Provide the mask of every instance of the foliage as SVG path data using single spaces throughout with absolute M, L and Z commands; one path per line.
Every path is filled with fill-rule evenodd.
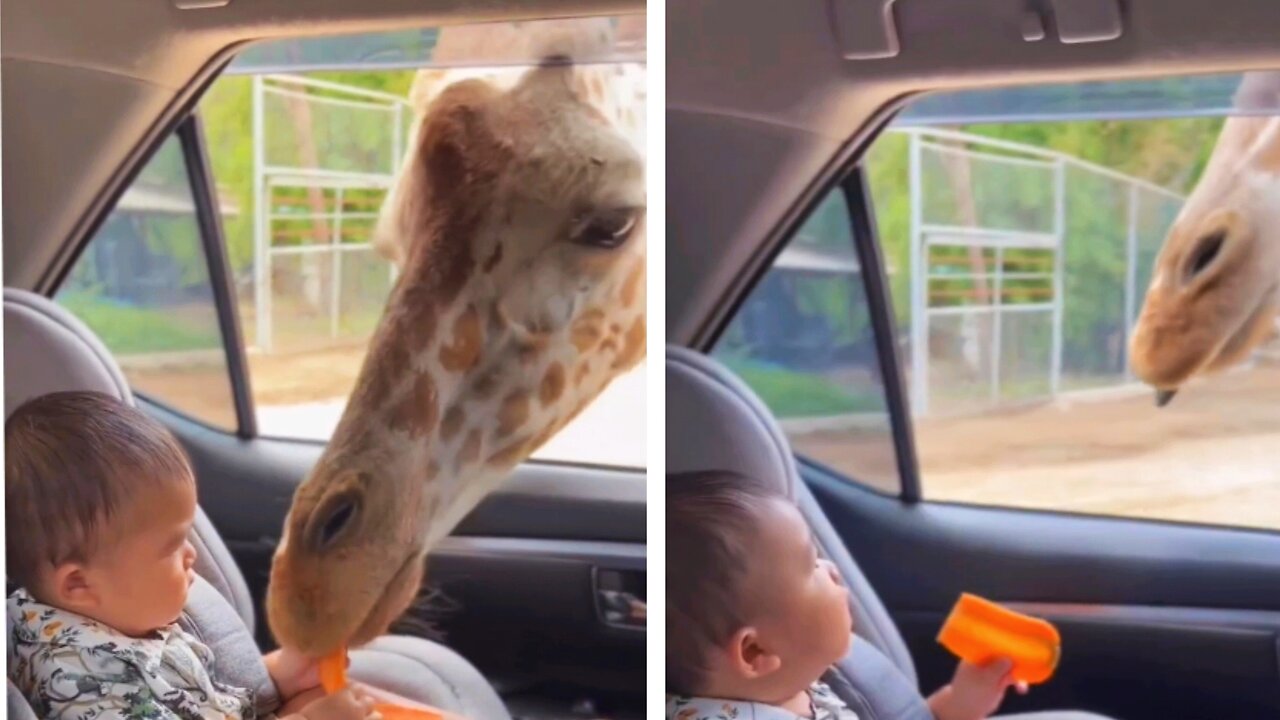
M 885 412 L 883 397 L 876 385 L 868 391 L 856 391 L 844 385 L 816 375 L 792 371 L 786 368 L 740 357 L 729 356 L 719 358 L 755 391 L 778 418 L 825 416 L 851 413 Z
M 220 332 L 212 320 L 212 309 L 207 322 L 195 322 L 174 313 L 159 310 L 113 304 L 92 293 L 77 292 L 60 294 L 57 301 L 90 327 L 113 353 L 120 356 L 157 352 L 216 349 L 221 347 Z

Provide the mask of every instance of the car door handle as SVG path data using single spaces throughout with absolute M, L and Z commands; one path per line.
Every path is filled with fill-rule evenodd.
M 644 630 L 646 626 L 647 604 L 642 596 L 645 579 L 644 573 L 637 571 L 623 571 L 596 567 L 593 573 L 593 584 L 599 621 L 608 627 L 632 630 Z

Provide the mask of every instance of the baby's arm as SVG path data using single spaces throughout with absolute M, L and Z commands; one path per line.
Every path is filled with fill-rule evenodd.
M 316 687 L 297 694 L 285 700 L 280 709 L 275 712 L 280 718 L 297 713 L 312 703 L 326 696 L 325 691 L 320 687 Z
M 263 656 L 263 662 L 286 707 L 297 696 L 320 687 L 318 663 L 296 651 L 286 648 L 281 648 Z M 311 695 L 312 699 L 318 696 Z
M 372 717 L 374 699 L 352 689 L 344 689 L 332 695 L 325 695 L 321 689 L 318 695 L 310 691 L 301 694 L 281 708 L 277 715 L 280 720 L 367 720 Z
M 1020 693 L 1026 694 L 1025 684 L 1014 682 L 1010 676 L 1013 663 L 1005 658 L 980 666 L 961 661 L 951 683 L 938 690 L 926 700 L 936 720 L 984 720 L 998 709 L 1009 686 L 1015 685 Z

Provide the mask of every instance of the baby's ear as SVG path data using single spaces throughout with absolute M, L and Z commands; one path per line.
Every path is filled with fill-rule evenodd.
M 730 668 L 736 674 L 745 679 L 756 679 L 769 675 L 781 667 L 781 658 L 762 645 L 758 630 L 749 626 L 739 630 L 731 637 L 728 649 L 730 657 Z
M 60 606 L 78 612 L 92 609 L 97 603 L 97 596 L 90 582 L 86 568 L 79 563 L 69 562 L 55 567 L 51 577 L 49 589 Z

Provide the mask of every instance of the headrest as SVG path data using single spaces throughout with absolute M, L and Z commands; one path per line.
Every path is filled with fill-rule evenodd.
M 778 483 L 778 488 L 795 501 L 800 474 L 787 439 L 762 400 L 742 381 L 719 363 L 705 355 L 680 347 L 668 346 L 666 353 L 666 458 L 668 473 L 708 470 L 734 471 L 761 481 Z
M 130 404 L 135 403 L 126 379 L 107 348 L 85 324 L 46 297 L 7 287 L 4 291 L 4 338 L 6 349 L 4 360 L 6 418 L 25 402 L 47 393 L 71 390 L 97 391 L 110 394 Z M 254 626 L 253 604 L 247 586 L 225 545 L 202 510 L 198 509 L 191 537 L 197 548 L 196 572 L 211 583 L 232 603 L 251 632 Z
M 48 393 L 70 389 L 92 390 L 108 393 L 132 403 L 132 396 L 123 374 L 109 352 L 92 331 L 73 315 L 47 298 L 27 291 L 5 288 L 4 293 L 4 339 L 5 343 L 4 374 L 6 417 L 28 400 Z

